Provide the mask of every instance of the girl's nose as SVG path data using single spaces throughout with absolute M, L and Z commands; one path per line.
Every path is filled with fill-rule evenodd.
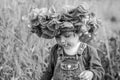
M 64 37 L 61 37 L 61 43 L 64 44 L 66 43 L 64 42 L 66 42 Z

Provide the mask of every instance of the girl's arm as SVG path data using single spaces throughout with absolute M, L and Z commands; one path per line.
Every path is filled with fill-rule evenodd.
M 41 80 L 51 80 L 54 72 L 55 63 L 56 61 L 55 60 L 57 56 L 56 55 L 56 51 L 57 45 L 53 46 L 55 47 L 52 47 L 50 54 L 50 59 L 47 69 L 46 67 L 46 71 L 44 71 L 42 77 L 41 75 Z
M 97 50 L 93 47 L 89 47 L 90 63 L 90 71 L 92 71 L 94 75 L 93 78 L 93 80 L 102 80 L 103 77 L 105 72 L 104 71 L 103 67 L 102 66 L 101 61 L 98 55 Z

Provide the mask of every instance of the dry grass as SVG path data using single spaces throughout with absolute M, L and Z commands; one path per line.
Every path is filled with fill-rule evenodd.
M 40 7 L 38 8 L 45 7 L 50 7 L 53 5 L 55 6 L 58 11 L 58 9 L 60 10 L 62 6 L 66 4 L 75 5 L 75 6 L 79 4 L 82 0 L 59 0 L 61 1 L 55 0 L 0 0 L 0 80 L 39 80 L 40 78 L 40 76 L 43 70 L 45 70 L 45 66 L 47 65 L 47 62 L 45 62 L 45 58 L 47 58 L 49 54 L 49 47 L 54 44 L 55 44 L 55 41 L 53 40 L 46 40 L 39 38 L 34 34 L 32 34 L 30 33 L 26 23 L 22 20 L 22 16 L 27 15 L 31 7 Z M 104 33 L 113 33 L 111 29 L 115 30 L 116 33 L 114 34 L 118 33 L 118 30 L 120 26 L 117 22 L 113 23 L 109 21 L 110 15 L 114 15 L 111 10 L 112 7 L 114 8 L 114 7 L 113 3 L 112 6 L 109 10 L 109 12 L 106 11 L 113 1 L 113 0 L 108 1 L 108 0 L 105 1 L 107 2 L 101 1 L 103 0 L 99 1 L 83 0 L 87 2 L 88 2 L 93 9 L 91 10 L 94 10 L 98 16 L 103 18 L 103 21 L 106 21 L 105 25 L 107 25 L 104 29 L 106 30 L 106 28 L 110 31 L 104 31 Z M 101 40 L 102 39 L 109 35 L 100 34 L 99 36 Z M 104 3 L 105 5 L 104 6 L 100 6 Z M 115 26 L 115 24 L 116 23 L 117 23 L 115 28 L 112 27 Z M 116 14 L 120 12 L 116 12 L 115 16 L 116 18 Z M 109 14 L 108 17 L 105 15 Z M 119 20 L 120 20 L 120 18 L 116 19 Z M 117 4 L 116 1 L 115 4 Z M 120 6 L 118 6 L 119 7 L 120 9 Z M 103 29 L 100 31 L 101 32 Z M 117 32 L 116 29 L 117 28 Z

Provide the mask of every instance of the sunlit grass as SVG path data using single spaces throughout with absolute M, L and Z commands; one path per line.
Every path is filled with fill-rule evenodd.
M 37 7 L 41 8 L 42 7 L 46 7 L 48 8 L 54 5 L 56 9 L 61 9 L 62 6 L 66 4 L 75 5 L 79 5 L 80 1 L 83 1 L 81 0 L 59 0 L 61 1 L 55 0 L 0 0 L 0 80 L 39 80 L 42 73 L 43 70 L 44 72 L 46 65 L 47 67 L 47 61 L 43 60 L 46 59 L 49 55 L 49 47 L 53 46 L 55 44 L 55 40 L 47 40 L 40 38 L 36 35 L 29 32 L 29 28 L 27 26 L 26 22 L 22 20 L 22 16 L 24 16 L 28 14 L 29 10 L 33 7 Z M 107 37 L 103 35 L 105 34 L 100 34 L 99 37 L 101 37 L 100 39 Z M 99 17 L 99 14 L 104 15 L 102 12 L 98 14 Z M 109 29 L 110 33 L 112 31 L 110 27 Z M 87 0 L 85 1 L 89 2 L 91 1 Z M 93 3 L 95 3 L 94 1 Z M 99 8 L 98 6 L 97 8 Z M 92 2 L 91 3 L 92 5 Z

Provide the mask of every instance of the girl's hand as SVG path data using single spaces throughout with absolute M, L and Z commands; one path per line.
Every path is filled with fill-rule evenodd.
M 93 76 L 94 76 L 93 72 L 88 70 L 86 70 L 82 72 L 79 76 L 80 80 L 92 80 Z

